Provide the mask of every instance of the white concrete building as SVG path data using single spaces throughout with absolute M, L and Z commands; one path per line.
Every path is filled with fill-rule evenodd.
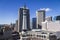
M 50 21 L 44 21 L 46 22 L 42 22 L 42 30 L 46 30 L 54 32 L 60 31 L 60 21 L 54 21 L 56 22 Z
M 23 33 L 23 35 L 22 33 L 20 38 L 22 38 L 19 40 L 51 40 L 49 39 L 53 40 L 56 40 L 56 35 L 55 37 L 53 33 L 53 35 L 49 34 L 53 32 L 50 32 L 38 29 L 33 29 L 32 31 L 28 31 Z M 54 37 L 51 37 L 52 36 Z
M 52 16 L 49 16 L 44 19 L 47 21 L 52 21 Z

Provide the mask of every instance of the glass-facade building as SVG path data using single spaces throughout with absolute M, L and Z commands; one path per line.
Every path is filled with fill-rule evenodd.
M 60 20 L 60 14 L 59 16 L 55 16 L 54 19 L 54 20 L 58 20 L 56 21 Z
M 36 29 L 36 18 L 32 18 L 32 29 Z

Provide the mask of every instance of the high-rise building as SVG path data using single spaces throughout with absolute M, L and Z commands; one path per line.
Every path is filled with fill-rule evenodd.
M 37 20 L 37 28 L 41 29 L 42 27 L 41 22 L 44 22 L 45 20 L 45 10 L 39 10 L 36 12 Z
M 36 18 L 32 18 L 32 29 L 36 29 Z
M 24 6 L 23 11 L 23 28 L 21 29 L 26 30 L 28 30 L 30 25 L 28 24 L 30 24 L 29 19 L 30 21 L 29 14 L 29 9 L 26 8 L 26 6 Z
M 22 30 L 23 28 L 24 30 L 23 25 L 27 25 L 26 26 L 28 31 L 30 28 L 30 19 L 29 8 L 28 10 L 24 4 L 24 7 L 19 9 L 19 13 L 18 16 L 19 14 L 18 21 L 18 29 L 19 27 L 18 31 L 21 32 Z M 26 23 L 27 24 L 25 24 L 25 23 Z
M 52 21 L 52 16 L 49 16 L 44 19 L 47 21 Z

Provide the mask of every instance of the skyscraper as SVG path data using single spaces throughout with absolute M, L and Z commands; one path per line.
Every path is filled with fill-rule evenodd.
M 28 19 L 29 15 L 28 17 L 28 8 L 27 10 L 26 6 L 24 6 L 23 11 L 23 25 L 22 30 L 27 30 L 28 29 L 27 26 L 28 28 L 28 23 L 26 22 L 30 21 Z
M 36 29 L 36 18 L 32 18 L 32 29 Z
M 45 21 L 45 11 L 43 10 L 39 10 L 36 12 L 37 20 L 37 28 L 41 29 L 42 27 L 41 23 L 44 21 Z
M 19 27 L 18 31 L 21 32 L 24 28 L 24 25 L 26 25 L 25 27 L 26 27 L 28 31 L 30 28 L 30 18 L 29 9 L 26 8 L 26 5 L 24 5 L 24 7 L 19 9 L 18 20 L 18 29 Z M 25 24 L 25 23 L 26 23 L 27 24 Z

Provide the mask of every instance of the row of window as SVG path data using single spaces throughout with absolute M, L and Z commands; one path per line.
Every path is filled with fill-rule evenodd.
M 34 36 L 45 38 L 47 37 L 44 35 L 22 35 L 22 37 L 31 36 L 31 37 Z

